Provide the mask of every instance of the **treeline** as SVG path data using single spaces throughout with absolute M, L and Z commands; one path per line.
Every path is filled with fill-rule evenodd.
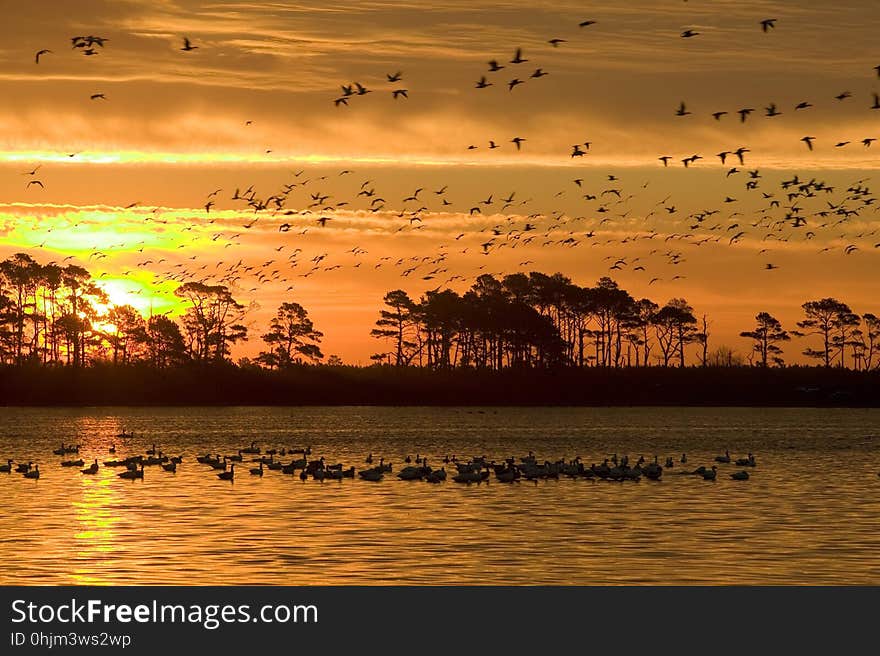
M 502 278 L 482 274 L 463 295 L 448 289 L 427 291 L 416 301 L 401 289 L 387 293 L 372 335 L 387 347 L 372 357 L 375 363 L 401 368 L 424 368 L 432 371 L 467 369 L 495 371 L 677 367 L 785 366 L 785 345 L 794 339 L 807 340 L 802 353 L 823 366 L 869 371 L 880 367 L 880 321 L 873 313 L 855 314 L 847 304 L 830 297 L 803 303 L 804 318 L 789 330 L 764 310 L 739 335 L 750 342 L 745 358 L 726 345 L 711 347 L 711 321 L 682 298 L 673 298 L 661 305 L 650 298 L 637 298 L 605 276 L 593 286 L 579 286 L 562 274 L 533 273 L 508 275 Z M 229 287 L 196 281 L 182 282 L 174 292 L 186 308 L 177 321 L 164 314 L 141 315 L 132 305 L 114 305 L 90 272 L 79 265 L 40 264 L 24 252 L 0 261 L 0 364 L 15 366 L 62 366 L 79 369 L 100 364 L 147 366 L 159 370 L 182 367 L 233 364 L 233 348 L 250 337 L 245 321 L 249 308 L 237 301 Z M 325 361 L 320 347 L 323 336 L 300 303 L 283 302 L 260 338 L 265 348 L 252 359 L 240 359 L 237 366 L 281 370 Z M 325 364 L 342 365 L 340 358 L 331 355 Z
M 757 313 L 754 325 L 739 334 L 751 342 L 747 357 L 742 358 L 726 345 L 710 349 L 710 319 L 704 314 L 699 316 L 684 298 L 674 298 L 661 305 L 649 298 L 637 298 L 605 276 L 592 287 L 579 286 L 561 273 L 551 275 L 535 272 L 508 275 L 500 280 L 488 274 L 480 276 L 464 295 L 448 290 L 427 291 L 417 302 L 401 289 L 388 292 L 372 335 L 390 348 L 373 356 L 374 361 L 400 367 L 415 366 L 436 369 L 469 368 L 499 370 L 520 368 L 543 369 L 599 367 L 604 368 L 699 365 L 703 367 L 749 365 L 765 367 L 785 365 L 783 345 L 794 338 L 814 338 L 820 346 L 807 346 L 802 353 L 827 367 L 836 366 L 868 371 L 879 366 L 880 320 L 873 314 L 856 315 L 848 305 L 831 297 L 803 303 L 804 318 L 789 331 L 767 311 Z
M 248 308 L 237 301 L 227 286 L 190 282 L 182 283 L 174 292 L 186 305 L 186 310 L 178 322 L 163 314 L 143 316 L 131 305 L 112 305 L 105 292 L 87 269 L 77 265 L 40 264 L 27 254 L 18 253 L 0 263 L 0 365 L 64 365 L 75 369 L 106 362 L 121 366 L 146 364 L 159 370 L 195 364 L 226 364 L 232 360 L 232 346 L 248 339 L 248 331 L 243 321 Z M 305 309 L 297 303 L 288 302 L 281 305 L 261 339 L 266 347 L 254 361 L 266 367 L 282 367 L 297 363 L 319 361 L 323 356 L 318 345 L 322 336 L 314 327 Z

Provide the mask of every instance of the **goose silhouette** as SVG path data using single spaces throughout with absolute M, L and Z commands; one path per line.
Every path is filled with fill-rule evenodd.
M 24 472 L 24 478 L 33 479 L 40 479 L 39 465 L 35 465 L 33 470 L 28 471 Z
M 119 473 L 118 477 L 126 480 L 143 479 L 144 477 L 144 467 L 142 464 L 139 469 L 131 469 L 124 472 Z
M 221 472 L 217 475 L 219 479 L 223 480 L 227 480 L 231 481 L 234 480 L 234 468 L 236 464 L 232 463 L 229 470 Z

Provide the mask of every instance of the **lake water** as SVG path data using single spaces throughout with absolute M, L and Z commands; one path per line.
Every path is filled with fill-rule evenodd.
M 880 409 L 613 408 L 332 408 L 168 408 L 0 409 L 0 459 L 40 463 L 41 479 L 28 481 L 19 474 L 0 474 L 0 584 L 876 584 L 880 582 Z M 613 455 L 676 457 L 662 480 L 619 483 L 564 478 L 504 485 L 407 482 L 388 474 L 379 484 L 356 479 L 318 482 L 267 470 L 262 478 L 247 474 L 250 463 L 238 466 L 234 482 L 218 480 L 217 472 L 194 460 L 206 452 L 233 453 L 255 440 L 263 449 L 312 447 L 312 456 L 363 468 L 366 455 L 384 456 L 398 472 L 406 455 L 427 455 L 436 468 L 447 455 L 501 459 L 534 451 L 539 460 L 580 457 L 588 464 Z M 62 458 L 51 453 L 62 442 L 79 444 L 85 464 L 142 453 L 154 444 L 168 454 L 185 456 L 175 475 L 149 466 L 143 480 L 121 480 L 117 469 L 102 467 L 95 477 L 59 465 Z M 720 465 L 716 482 L 677 474 L 681 452 L 688 453 L 687 468 L 708 465 L 727 448 L 735 458 L 753 451 L 758 463 L 749 481 L 730 480 L 734 465 Z M 136 433 L 133 439 L 116 438 L 122 429 Z

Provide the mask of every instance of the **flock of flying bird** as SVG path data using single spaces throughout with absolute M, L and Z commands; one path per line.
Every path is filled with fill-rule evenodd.
M 553 193 L 552 200 L 578 208 L 548 210 L 545 201 L 519 197 L 519 191 L 487 189 L 481 197 L 462 198 L 447 184 L 424 185 L 401 197 L 370 179 L 359 179 L 349 168 L 332 175 L 308 175 L 304 169 L 293 174 L 277 188 L 261 193 L 255 184 L 242 184 L 232 192 L 219 187 L 206 196 L 202 213 L 132 204 L 120 209 L 177 235 L 175 249 L 149 253 L 121 273 L 125 278 L 141 268 L 154 272 L 153 284 L 193 281 L 227 285 L 246 294 L 256 292 L 271 282 L 292 291 L 296 279 L 341 269 L 394 268 L 402 278 L 420 278 L 438 289 L 470 279 L 462 273 L 468 257 L 524 249 L 601 247 L 619 252 L 604 258 L 609 272 L 625 271 L 644 276 L 647 285 L 684 279 L 685 249 L 711 244 L 730 247 L 748 240 L 764 260 L 782 243 L 817 239 L 824 244 L 816 253 L 838 251 L 845 255 L 880 245 L 876 230 L 863 220 L 880 207 L 865 178 L 841 185 L 798 174 L 779 176 L 746 165 L 752 149 L 738 144 L 717 153 L 728 189 L 713 205 L 685 211 L 671 193 L 654 194 L 650 181 L 635 180 L 637 173 L 600 175 L 579 169 Z M 368 250 L 358 243 L 334 253 L 324 247 L 310 250 L 305 236 L 328 227 L 338 227 L 341 240 L 352 229 L 424 235 L 441 241 L 434 250 L 368 260 Z M 521 47 L 504 63 L 494 58 L 474 86 L 480 91 L 496 85 L 495 76 L 505 69 L 520 69 L 531 60 Z M 248 261 L 236 252 L 255 233 L 271 244 L 273 254 L 261 262 Z M 149 247 L 145 241 L 122 241 L 89 251 L 88 261 L 103 260 L 116 249 L 143 254 Z M 359 82 L 343 84 L 333 103 L 345 107 L 373 91 Z M 98 36 L 72 37 L 73 48 L 87 57 L 100 53 L 109 39 Z M 539 66 L 529 74 L 517 74 L 504 84 L 510 92 L 528 80 L 539 80 L 550 73 Z M 400 71 L 384 75 L 394 99 L 409 97 Z M 571 145 L 570 158 L 585 158 L 597 142 L 588 140 Z M 516 136 L 504 141 L 487 140 L 490 151 L 507 141 L 521 151 L 528 138 Z M 767 121 L 789 112 L 770 102 L 763 110 Z M 509 266 L 495 271 L 487 264 L 473 267 L 473 273 L 511 274 Z M 750 121 L 756 107 L 737 109 L 740 124 Z M 45 186 L 35 176 L 40 166 L 28 172 L 27 188 Z M 674 114 L 683 121 L 694 116 L 684 101 Z M 704 156 L 694 153 L 679 160 L 690 169 Z M 776 29 L 776 19 L 763 19 L 759 24 L 764 34 Z M 518 270 L 533 264 L 534 250 L 519 259 Z M 620 251 L 636 243 L 645 247 L 638 257 Z M 552 38 L 547 41 L 553 50 L 565 47 L 568 39 Z M 200 47 L 184 37 L 181 51 L 191 53 Z M 849 101 L 854 95 L 847 90 L 835 96 L 837 104 Z M 791 112 L 808 112 L 814 105 L 803 100 Z M 807 134 L 802 140 L 811 152 L 817 139 Z M 701 33 L 691 29 L 681 32 L 681 38 L 697 38 Z M 662 154 L 658 159 L 665 168 L 677 158 Z M 727 110 L 711 113 L 715 122 L 726 120 Z M 231 257 L 217 258 L 219 248 L 230 248 Z M 598 21 L 584 20 L 579 29 L 593 28 Z M 52 51 L 44 48 L 36 53 L 36 63 Z M 863 137 L 860 143 L 868 149 L 876 138 Z M 773 271 L 780 266 L 765 260 L 762 267 Z M 880 99 L 875 92 L 871 109 L 880 109 Z M 91 100 L 108 100 L 103 93 L 93 93 Z M 852 142 L 840 140 L 835 146 L 841 149 Z M 85 227 L 84 220 L 69 227 Z

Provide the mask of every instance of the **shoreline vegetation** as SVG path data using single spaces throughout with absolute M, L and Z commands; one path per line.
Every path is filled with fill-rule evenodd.
M 324 334 L 314 324 L 306 308 L 290 299 L 282 302 L 261 335 L 247 326 L 249 309 L 235 299 L 233 287 L 181 279 L 174 293 L 184 310 L 180 316 L 143 315 L 130 305 L 113 305 L 91 273 L 78 265 L 41 264 L 23 252 L 0 262 L 0 405 L 76 405 L 325 405 L 602 406 L 615 405 L 732 406 L 880 406 L 880 317 L 870 312 L 859 314 L 834 297 L 803 302 L 803 318 L 789 329 L 766 310 L 745 318 L 739 336 L 749 348 L 745 356 L 713 339 L 709 317 L 698 314 L 685 298 L 671 298 L 664 304 L 632 295 L 610 278 L 602 277 L 592 286 L 580 286 L 561 273 L 480 275 L 465 293 L 439 287 L 414 298 L 401 288 L 385 294 L 369 338 L 383 350 L 371 356 L 371 366 L 351 366 L 320 349 Z M 258 335 L 265 349 L 252 358 L 234 358 L 234 349 Z M 788 365 L 785 348 L 796 340 L 802 355 L 819 366 Z
M 294 365 L 283 370 L 236 366 L 231 364 L 157 369 L 142 365 L 121 366 L 97 365 L 86 368 L 10 366 L 0 368 L 0 406 L 172 406 L 195 405 L 294 406 L 325 405 L 470 406 L 716 406 L 783 407 L 880 407 L 880 372 L 818 367 L 696 367 L 674 368 L 648 367 L 497 371 L 465 369 L 441 371 L 383 365 L 360 367 L 337 365 Z

